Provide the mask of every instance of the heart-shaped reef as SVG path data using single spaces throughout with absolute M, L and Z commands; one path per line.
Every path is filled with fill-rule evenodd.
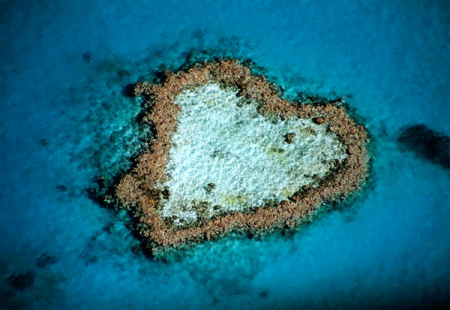
M 365 126 L 356 123 L 347 113 L 341 100 L 310 103 L 293 103 L 280 98 L 277 88 L 262 76 L 251 74 L 250 69 L 235 60 L 222 60 L 217 62 L 196 64 L 190 69 L 174 73 L 167 70 L 159 84 L 144 82 L 135 84 L 135 96 L 145 96 L 147 109 L 142 120 L 154 129 L 155 136 L 150 147 L 138 156 L 134 168 L 122 178 L 114 188 L 114 199 L 120 206 L 129 209 L 138 222 L 136 229 L 154 255 L 168 249 L 216 238 L 233 231 L 263 233 L 275 229 L 292 228 L 325 202 L 340 201 L 360 188 L 367 176 L 368 160 L 366 146 L 368 138 Z

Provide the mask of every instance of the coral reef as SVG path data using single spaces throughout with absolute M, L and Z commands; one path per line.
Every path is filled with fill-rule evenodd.
M 356 123 L 347 113 L 341 100 L 311 104 L 294 103 L 281 99 L 276 86 L 268 82 L 264 76 L 251 74 L 250 69 L 235 60 L 222 60 L 211 63 L 197 63 L 192 68 L 177 72 L 165 71 L 158 85 L 148 82 L 136 83 L 134 91 L 136 96 L 145 96 L 145 112 L 141 120 L 154 128 L 155 137 L 149 149 L 138 156 L 134 168 L 121 178 L 110 197 L 104 197 L 108 201 L 114 201 L 122 208 L 126 208 L 138 219 L 137 230 L 154 254 L 167 249 L 204 240 L 210 240 L 234 231 L 257 233 L 268 232 L 274 229 L 293 227 L 323 203 L 334 200 L 341 201 L 350 193 L 359 189 L 366 177 L 368 168 L 366 144 L 368 139 L 365 127 Z

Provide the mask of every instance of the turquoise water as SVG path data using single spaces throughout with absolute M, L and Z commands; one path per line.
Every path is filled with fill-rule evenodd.
M 393 308 L 446 305 L 450 297 L 450 171 L 400 147 L 396 139 L 404 126 L 423 124 L 441 134 L 450 136 L 450 8 L 448 1 L 213 1 L 147 1 L 143 4 L 132 1 L 0 1 L 0 308 L 51 309 L 262 309 Z M 104 208 L 88 197 L 88 189 L 101 174 L 108 177 L 130 166 L 128 159 L 149 135 L 136 125 L 141 101 L 125 96 L 124 87 L 139 80 L 150 79 L 161 66 L 174 69 L 196 55 L 248 57 L 264 68 L 270 80 L 283 87 L 286 98 L 294 99 L 299 91 L 329 97 L 343 96 L 365 121 L 374 138 L 373 181 L 361 197 L 348 207 L 325 214 L 293 235 L 253 239 L 236 236 L 201 245 L 170 262 L 154 261 L 143 255 L 136 240 L 122 219 L 127 217 Z

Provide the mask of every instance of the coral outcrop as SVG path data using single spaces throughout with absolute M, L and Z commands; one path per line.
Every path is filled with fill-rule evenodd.
M 325 202 L 333 200 L 341 201 L 350 193 L 358 190 L 366 178 L 368 166 L 366 145 L 368 138 L 365 127 L 355 122 L 347 113 L 341 100 L 316 104 L 294 103 L 280 98 L 279 90 L 263 76 L 251 74 L 250 69 L 235 60 L 223 60 L 212 63 L 200 63 L 185 71 L 174 72 L 166 71 L 160 84 L 145 82 L 135 84 L 135 95 L 146 97 L 146 109 L 143 121 L 154 129 L 155 137 L 149 149 L 138 157 L 134 167 L 114 188 L 114 200 L 127 209 L 138 219 L 137 229 L 148 247 L 155 253 L 178 246 L 213 239 L 233 231 L 256 233 L 294 226 Z

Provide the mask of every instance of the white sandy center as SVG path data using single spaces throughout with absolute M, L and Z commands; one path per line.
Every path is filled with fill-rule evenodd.
M 336 160 L 341 161 L 346 157 L 345 150 L 334 134 L 326 132 L 326 125 L 318 125 L 307 119 L 291 119 L 283 121 L 270 122 L 257 112 L 257 102 L 243 104 L 245 99 L 236 96 L 237 90 L 222 87 L 217 84 L 209 84 L 190 90 L 184 90 L 176 98 L 174 103 L 182 107 L 178 117 L 177 130 L 172 137 L 172 147 L 169 153 L 169 162 L 164 171 L 169 175 L 169 181 L 156 185 L 160 190 L 168 189 L 170 194 L 161 199 L 161 212 L 163 217 L 172 217 L 178 225 L 195 222 L 200 217 L 209 218 L 223 211 L 240 210 L 262 206 L 268 203 L 278 203 L 288 198 L 303 186 L 314 182 L 312 176 L 323 177 L 334 165 Z M 289 134 L 294 134 L 293 141 L 287 142 L 285 137 Z

